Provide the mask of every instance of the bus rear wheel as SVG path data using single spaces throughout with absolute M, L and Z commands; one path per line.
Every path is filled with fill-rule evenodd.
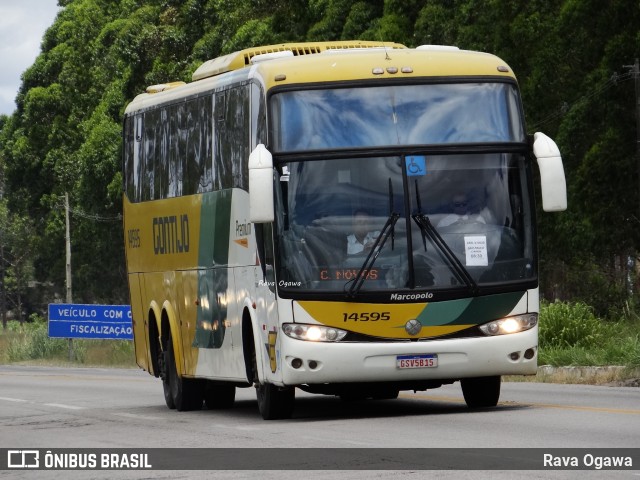
M 466 378 L 461 380 L 461 385 L 464 398 L 466 403 L 469 408 L 482 408 L 495 407 L 498 403 L 500 394 L 501 380 L 501 376 L 490 376 L 488 377 Z
M 171 402 L 178 411 L 183 411 L 198 410 L 202 408 L 204 396 L 203 382 L 201 380 L 185 378 L 178 376 L 172 339 L 169 337 L 166 359 L 166 382 L 162 382 L 165 392 L 165 401 L 169 407 L 170 403 L 167 399 L 167 393 Z
M 256 387 L 257 398 L 259 410 L 264 420 L 286 419 L 291 417 L 293 412 L 295 400 L 295 391 L 294 387 L 278 387 L 272 384 L 261 384 Z
M 176 407 L 171 394 L 171 388 L 169 375 L 168 368 L 168 351 L 163 351 L 159 353 L 159 357 L 160 375 L 162 380 L 164 397 L 166 405 L 170 409 L 175 409 Z

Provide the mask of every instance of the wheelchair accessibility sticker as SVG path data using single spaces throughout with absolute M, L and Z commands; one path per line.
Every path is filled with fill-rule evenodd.
M 405 164 L 406 172 L 407 176 L 422 176 L 426 174 L 426 156 L 405 156 Z

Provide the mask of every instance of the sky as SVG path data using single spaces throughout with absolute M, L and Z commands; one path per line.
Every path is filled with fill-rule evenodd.
M 15 98 L 21 84 L 21 74 L 33 64 L 40 51 L 42 38 L 46 30 L 52 25 L 59 10 L 56 0 L 0 0 L 0 114 L 10 115 L 15 109 Z

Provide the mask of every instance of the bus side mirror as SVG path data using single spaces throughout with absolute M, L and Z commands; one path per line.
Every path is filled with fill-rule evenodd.
M 272 155 L 263 144 L 258 144 L 249 157 L 248 170 L 249 168 L 249 198 L 250 220 L 253 223 L 265 223 L 274 222 L 273 177 L 273 164 Z
M 533 152 L 536 157 L 541 177 L 541 190 L 542 194 L 543 210 L 549 212 L 566 210 L 567 206 L 566 181 L 560 152 L 555 142 L 543 133 L 537 132 L 534 135 Z

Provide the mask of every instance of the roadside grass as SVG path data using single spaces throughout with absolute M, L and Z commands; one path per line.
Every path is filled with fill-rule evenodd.
M 591 307 L 583 303 L 572 303 L 558 302 L 550 303 L 542 302 L 539 320 L 539 364 L 557 366 L 622 366 L 632 369 L 640 369 L 640 321 L 637 317 L 628 315 L 616 321 L 599 319 L 595 316 Z
M 591 307 L 583 303 L 553 302 L 555 303 L 542 302 L 539 317 L 539 340 L 538 363 L 540 367 L 537 374 L 529 377 L 513 376 L 505 377 L 509 381 L 528 381 L 558 383 L 602 384 L 640 386 L 640 321 L 637 316 L 628 314 L 617 320 L 604 320 L 595 316 Z
M 46 320 L 36 316 L 21 325 L 16 321 L 10 321 L 6 330 L 0 327 L 0 364 L 19 364 L 69 366 L 93 366 L 123 368 L 136 368 L 133 342 L 125 340 L 96 340 L 74 339 L 71 343 L 68 339 L 56 338 L 49 338 Z
M 542 302 L 539 318 L 539 355 L 538 364 L 542 366 L 537 375 L 530 377 L 506 377 L 507 381 L 538 381 L 560 383 L 611 383 L 640 382 L 640 317 L 628 313 L 618 320 L 604 320 L 595 316 L 591 307 L 582 303 Z M 0 364 L 27 364 L 69 366 L 90 366 L 124 368 L 136 368 L 133 342 L 124 340 L 73 340 L 73 354 L 70 360 L 68 339 L 48 338 L 47 323 L 42 317 L 34 316 L 22 325 L 15 321 L 9 321 L 7 330 L 0 328 Z

